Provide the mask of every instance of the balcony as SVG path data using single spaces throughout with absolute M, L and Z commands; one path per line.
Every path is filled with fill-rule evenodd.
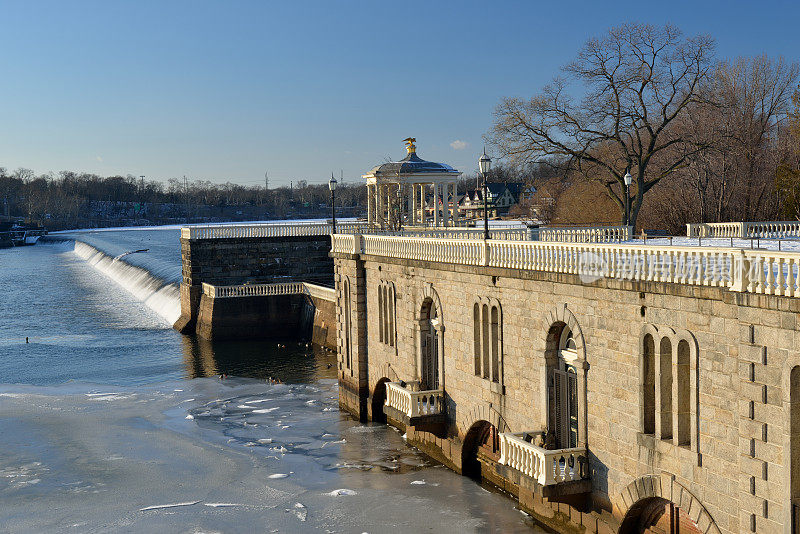
M 526 440 L 525 436 L 534 433 L 500 433 L 500 464 L 505 465 L 536 481 L 540 485 L 546 489 L 551 489 L 547 493 L 553 494 L 557 493 L 563 495 L 590 491 L 589 470 L 586 447 L 549 450 L 540 447 Z
M 402 383 L 388 382 L 386 386 L 386 400 L 384 406 L 384 412 L 389 418 L 408 426 L 414 427 L 416 430 L 432 432 L 438 435 L 446 429 L 447 419 L 444 403 L 444 390 L 413 391 Z

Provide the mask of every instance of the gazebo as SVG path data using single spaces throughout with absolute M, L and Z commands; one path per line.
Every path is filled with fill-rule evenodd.
M 433 201 L 433 226 L 449 226 L 459 221 L 456 185 L 461 173 L 448 165 L 423 160 L 416 155 L 415 137 L 405 139 L 407 155 L 403 160 L 378 165 L 362 176 L 366 180 L 368 191 L 368 224 L 382 228 L 398 229 L 402 226 L 425 226 L 430 224 L 425 215 L 427 198 L 431 197 Z

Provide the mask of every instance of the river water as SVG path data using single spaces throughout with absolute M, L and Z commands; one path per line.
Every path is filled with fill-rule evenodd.
M 435 464 L 405 442 L 399 432 L 385 425 L 360 424 L 338 411 L 334 354 L 295 342 L 207 342 L 178 334 L 170 326 L 179 312 L 180 253 L 177 228 L 153 228 L 63 234 L 64 242 L 0 250 L 0 364 L 0 532 L 543 532 L 507 498 Z M 138 249 L 149 249 L 115 260 L 116 256 Z

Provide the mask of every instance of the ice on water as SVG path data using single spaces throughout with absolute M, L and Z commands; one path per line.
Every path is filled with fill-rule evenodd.
M 148 386 L 104 388 L 76 383 L 53 386 L 0 386 L 0 446 L 5 453 L 0 457 L 0 523 L 13 531 L 70 531 L 103 530 L 150 531 L 200 531 L 379 532 L 391 527 L 419 532 L 437 524 L 440 532 L 531 532 L 531 521 L 517 512 L 511 499 L 485 492 L 473 482 L 429 461 L 424 455 L 409 446 L 388 426 L 357 423 L 337 410 L 335 380 L 323 380 L 313 384 L 269 384 L 255 379 L 205 379 Z M 253 410 L 254 405 L 273 401 L 275 410 Z

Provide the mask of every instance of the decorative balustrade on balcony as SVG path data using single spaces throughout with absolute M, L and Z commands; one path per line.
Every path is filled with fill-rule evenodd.
M 728 288 L 732 291 L 800 297 L 800 253 L 713 247 L 689 247 L 623 244 L 557 243 L 553 242 L 460 240 L 369 235 L 338 235 L 333 236 L 333 253 L 360 254 L 413 260 L 518 269 L 579 275 L 585 284 L 605 277 L 626 280 L 663 282 Z
M 426 416 L 440 415 L 444 413 L 444 390 L 412 391 L 395 382 L 388 382 L 386 385 L 386 391 L 387 395 L 385 405 L 394 409 L 411 419 Z
M 578 480 L 588 479 L 588 461 L 585 447 L 580 447 L 567 449 L 547 450 L 537 446 L 523 439 L 524 433 L 500 433 L 500 458 L 499 463 L 510 467 L 537 481 L 540 485 L 547 486 Z

